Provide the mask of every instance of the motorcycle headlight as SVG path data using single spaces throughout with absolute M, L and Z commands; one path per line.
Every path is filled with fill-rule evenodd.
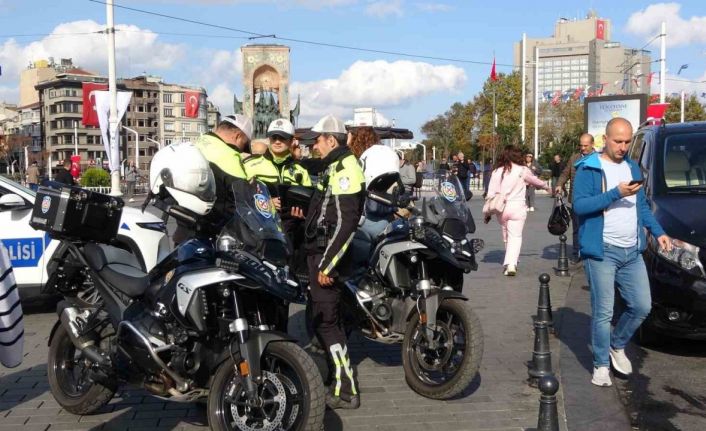
M 224 252 L 231 252 L 237 249 L 238 242 L 236 239 L 229 235 L 221 235 L 217 241 L 217 250 Z
M 665 250 L 660 247 L 655 238 L 651 235 L 650 239 L 653 247 L 659 255 L 669 261 L 678 265 L 682 268 L 697 275 L 704 276 L 704 268 L 702 263 L 699 258 L 699 254 L 700 248 L 687 242 L 676 239 L 671 239 L 672 247 L 670 251 Z

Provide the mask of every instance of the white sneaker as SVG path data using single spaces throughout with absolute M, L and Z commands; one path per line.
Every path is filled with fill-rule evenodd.
M 534 207 L 529 207 L 528 211 L 530 212 L 534 212 L 535 211 Z
M 131 198 L 127 201 L 130 202 L 134 202 L 134 198 Z
M 612 386 L 612 382 L 610 378 L 609 367 L 605 366 L 594 368 L 593 374 L 592 378 L 591 383 L 597 386 L 606 387 Z
M 516 266 L 514 265 L 507 265 L 506 270 L 505 268 L 504 275 L 507 276 L 515 276 L 517 271 Z
M 626 376 L 632 374 L 632 366 L 630 361 L 625 354 L 624 349 L 619 349 L 615 350 L 611 347 L 609 351 L 611 362 L 615 370 L 622 374 Z

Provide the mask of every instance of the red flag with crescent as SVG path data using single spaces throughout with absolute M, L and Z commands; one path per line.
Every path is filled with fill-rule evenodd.
M 108 90 L 108 84 L 103 84 L 91 83 L 83 82 L 82 87 L 83 104 L 82 123 L 85 126 L 92 126 L 99 127 L 98 115 L 96 109 L 95 91 L 103 91 Z
M 185 91 L 185 116 L 192 118 L 197 118 L 200 104 L 199 99 L 200 101 L 200 93 L 196 91 Z
M 597 20 L 596 23 L 596 39 L 603 40 L 605 40 L 605 21 L 603 20 Z

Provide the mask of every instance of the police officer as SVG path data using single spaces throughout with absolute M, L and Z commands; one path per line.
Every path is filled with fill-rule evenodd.
M 217 234 L 215 230 L 229 220 L 234 212 L 235 204 L 231 187 L 233 178 L 249 179 L 243 164 L 241 152 L 247 151 L 252 134 L 252 122 L 247 116 L 239 114 L 224 117 L 213 132 L 209 132 L 199 137 L 195 144 L 207 160 L 216 180 L 216 201 L 213 208 L 206 218 L 213 230 L 205 233 L 210 234 Z M 194 233 L 185 226 L 179 224 L 173 237 L 176 245 L 192 237 Z
M 339 310 L 340 296 L 344 287 L 336 270 L 337 265 L 347 250 L 359 223 L 363 208 L 365 181 L 363 172 L 356 158 L 346 145 L 347 134 L 343 121 L 328 114 L 320 120 L 303 139 L 315 141 L 313 145 L 323 159 L 324 171 L 320 177 L 305 220 L 306 246 L 308 258 L 311 304 L 313 312 L 312 325 L 317 336 L 326 350 L 330 376 L 336 377 L 326 399 L 328 407 L 332 409 L 346 408 L 353 409 L 360 407 L 360 398 L 357 390 Z
M 272 192 L 275 208 L 280 211 L 283 227 L 290 246 L 291 257 L 289 262 L 292 269 L 298 274 L 306 269 L 306 256 L 303 250 L 297 250 L 294 248 L 304 243 L 303 223 L 301 219 L 291 215 L 291 207 L 282 212 L 282 196 L 278 196 L 279 190 L 275 187 L 279 184 L 288 185 L 298 185 L 310 187 L 312 183 L 308 173 L 292 156 L 291 151 L 293 146 L 295 130 L 291 122 L 285 119 L 276 119 L 270 123 L 267 132 L 269 140 L 269 148 L 262 155 L 255 155 L 245 160 L 244 164 L 247 176 L 256 178 L 266 184 Z M 277 329 L 287 332 L 288 308 L 282 307 L 282 314 L 278 316 L 278 322 Z

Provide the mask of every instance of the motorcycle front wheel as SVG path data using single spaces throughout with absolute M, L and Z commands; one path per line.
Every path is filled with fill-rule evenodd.
M 408 322 L 402 349 L 402 361 L 407 383 L 414 391 L 427 398 L 443 400 L 452 398 L 463 392 L 477 374 L 483 354 L 483 336 L 480 321 L 467 302 L 459 299 L 447 299 L 440 303 L 437 313 L 434 339 L 438 342 L 434 348 L 429 344 L 419 319 L 419 314 L 415 313 Z
M 325 409 L 325 391 L 322 379 L 314 362 L 306 352 L 294 343 L 288 342 L 270 342 L 261 359 L 262 381 L 258 386 L 258 399 L 254 402 L 249 401 L 246 395 L 242 377 L 235 372 L 236 365 L 231 357 L 225 361 L 219 368 L 214 376 L 208 400 L 208 422 L 213 431 L 265 431 L 284 430 L 319 431 L 323 429 L 323 421 Z

